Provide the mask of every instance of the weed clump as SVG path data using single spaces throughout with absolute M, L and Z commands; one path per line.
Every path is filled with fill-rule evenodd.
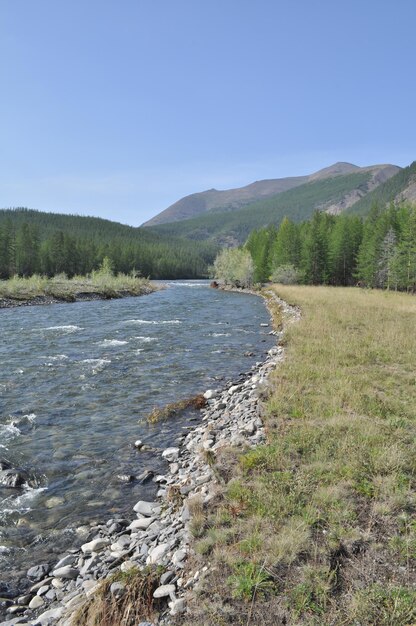
M 155 407 L 147 417 L 147 421 L 152 424 L 179 414 L 188 409 L 200 410 L 206 406 L 207 402 L 202 393 L 198 395 L 174 402 L 168 404 L 162 407 Z
M 153 619 L 162 606 L 163 601 L 154 599 L 153 594 L 158 586 L 162 571 L 160 568 L 154 569 L 146 568 L 142 570 L 134 568 L 126 572 L 118 572 L 102 582 L 93 596 L 80 607 L 73 618 L 71 626 L 135 626 L 141 621 Z M 124 587 L 123 593 L 117 595 L 111 594 L 111 585 L 116 582 L 120 582 Z

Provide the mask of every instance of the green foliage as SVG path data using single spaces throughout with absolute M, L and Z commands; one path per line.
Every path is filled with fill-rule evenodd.
M 235 248 L 233 249 L 225 249 L 221 251 L 214 261 L 214 274 L 216 278 L 222 281 L 226 284 L 238 287 L 250 287 L 253 283 L 254 268 L 252 259 L 250 253 L 246 250 Z
M 145 228 L 135 228 L 97 218 L 46 213 L 25 209 L 0 210 L 0 278 L 5 279 L 15 275 L 28 276 L 37 273 L 53 276 L 64 272 L 70 277 L 77 274 L 85 275 L 98 270 L 104 259 L 108 259 L 106 267 L 116 273 L 128 273 L 132 271 L 154 278 L 193 278 L 207 276 L 208 266 L 214 259 L 218 249 L 213 244 L 190 241 L 185 239 L 168 237 Z
M 227 582 L 231 586 L 234 597 L 246 600 L 248 601 L 252 599 L 254 594 L 260 595 L 273 589 L 273 583 L 270 579 L 270 575 L 262 568 L 253 562 L 239 562 L 234 565 L 234 574 L 229 577 Z
M 287 284 L 302 282 L 309 284 L 329 284 L 339 286 L 349 286 L 358 282 L 363 286 L 411 291 L 416 291 L 416 207 L 407 204 L 393 205 L 383 211 L 375 204 L 366 220 L 354 215 L 332 216 L 317 210 L 309 221 L 297 225 L 285 217 L 278 229 L 272 226 L 252 232 L 245 247 L 251 252 L 254 264 L 254 276 L 259 280 L 264 280 L 271 267 L 272 281 Z
M 271 278 L 273 282 L 287 285 L 292 284 L 296 284 L 300 282 L 301 274 L 299 270 L 292 264 L 288 264 L 277 266 L 273 271 Z

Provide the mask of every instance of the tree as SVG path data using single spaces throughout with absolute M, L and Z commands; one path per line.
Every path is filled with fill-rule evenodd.
M 249 287 L 253 284 L 254 270 L 254 266 L 252 258 L 248 250 L 237 248 L 232 249 L 225 249 L 221 251 L 214 261 L 214 277 L 224 282 L 225 284 L 238 287 Z

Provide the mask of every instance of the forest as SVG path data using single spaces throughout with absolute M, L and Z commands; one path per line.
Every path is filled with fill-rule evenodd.
M 278 228 L 272 226 L 252 231 L 244 247 L 251 253 L 254 266 L 253 282 L 264 282 L 271 279 L 276 282 L 288 283 L 323 284 L 345 286 L 357 284 L 368 287 L 416 292 L 416 207 L 404 203 L 392 204 L 386 209 L 374 203 L 366 219 L 349 213 L 336 216 L 316 211 L 310 220 L 298 224 L 285 217 Z
M 49 277 L 64 273 L 69 277 L 76 275 L 85 275 L 99 268 L 105 258 L 109 258 L 115 273 L 129 273 L 133 271 L 142 276 L 156 279 L 195 278 L 206 276 L 208 264 L 212 262 L 218 250 L 213 244 L 189 241 L 183 239 L 156 234 L 146 229 L 136 228 L 97 218 L 47 213 L 26 209 L 9 209 L 0 211 L 0 279 L 6 279 L 16 275 L 26 277 L 35 274 L 41 274 Z

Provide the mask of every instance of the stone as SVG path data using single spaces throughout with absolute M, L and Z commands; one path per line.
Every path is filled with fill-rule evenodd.
M 162 457 L 166 459 L 166 460 L 170 462 L 174 462 L 178 460 L 180 450 L 176 447 L 172 447 L 165 449 L 162 454 Z
M 159 514 L 161 510 L 161 507 L 158 502 L 139 501 L 133 508 L 134 511 L 142 516 L 149 517 L 155 514 Z
M 165 543 L 162 543 L 151 549 L 146 560 L 146 565 L 154 564 L 158 564 L 163 558 L 169 550 L 169 544 Z
M 36 624 L 40 624 L 43 626 L 48 626 L 51 624 L 56 624 L 61 617 L 64 611 L 64 607 L 58 607 L 53 609 L 48 610 L 40 615 L 36 619 Z
M 208 390 L 204 392 L 203 396 L 206 400 L 210 400 L 214 398 L 218 395 L 218 391 L 217 390 L 209 389 Z
M 87 574 L 92 571 L 99 561 L 99 556 L 95 553 L 87 560 L 85 562 L 82 567 L 80 571 L 81 576 L 85 576 Z
M 100 551 L 106 547 L 110 544 L 110 540 L 103 538 L 97 538 L 82 545 L 81 548 L 82 552 L 85 554 L 95 553 Z
M 160 585 L 162 586 L 167 584 L 171 582 L 171 581 L 175 576 L 175 572 L 171 570 L 167 570 L 160 578 Z
M 79 570 L 70 566 L 64 566 L 64 567 L 57 569 L 53 571 L 53 576 L 57 578 L 64 579 L 73 580 L 77 578 L 79 574 Z
M 179 549 L 173 554 L 172 559 L 172 563 L 179 566 L 182 565 L 182 561 L 185 559 L 187 554 L 185 550 L 181 549 Z
M 153 596 L 155 598 L 160 598 L 169 596 L 173 599 L 171 600 L 175 599 L 175 585 L 171 584 L 166 584 L 168 585 L 163 585 L 159 587 L 154 591 Z
M 121 564 L 120 569 L 123 572 L 127 572 L 133 569 L 137 568 L 137 564 L 130 560 L 126 560 Z
M 168 605 L 170 609 L 170 615 L 174 616 L 185 612 L 186 608 L 186 603 L 184 598 L 178 598 L 169 602 Z
M 36 582 L 41 580 L 50 572 L 51 568 L 51 567 L 48 563 L 44 563 L 36 566 L 31 567 L 27 572 L 27 577 L 32 580 Z
M 17 604 L 26 606 L 26 604 L 27 606 L 32 598 L 32 595 L 30 594 L 24 594 L 26 595 L 19 596 L 17 600 Z
M 43 598 L 39 596 L 34 596 L 30 602 L 29 604 L 29 608 L 33 610 L 35 610 L 39 608 L 44 605 L 45 602 Z
M 239 386 L 237 385 L 233 385 L 228 389 L 228 393 L 229 395 L 233 395 L 235 393 L 239 390 Z
M 120 582 L 116 582 L 110 585 L 110 592 L 114 597 L 119 598 L 125 593 L 126 589 L 126 585 Z
M 6 469 L 4 470 L 0 470 L 0 485 L 4 487 L 11 488 L 16 488 L 20 487 L 26 483 L 27 477 L 26 475 L 18 470 L 14 469 Z
M 143 442 L 139 439 L 134 442 L 134 447 L 136 447 L 139 451 L 143 446 Z
M 75 559 L 75 556 L 73 555 L 66 555 L 66 556 L 59 560 L 56 564 L 54 569 L 58 569 L 67 565 L 72 565 Z
M 120 482 L 129 483 L 134 482 L 135 480 L 135 476 L 131 474 L 120 474 L 116 476 Z
M 39 596 L 41 596 L 47 593 L 47 592 L 50 588 L 50 586 L 48 585 L 43 585 L 38 589 L 37 594 Z
M 157 518 L 153 517 L 144 517 L 133 521 L 128 527 L 129 530 L 146 530 L 150 525 Z
M 45 598 L 49 601 L 52 601 L 56 599 L 57 593 L 55 589 L 51 589 L 45 594 Z

